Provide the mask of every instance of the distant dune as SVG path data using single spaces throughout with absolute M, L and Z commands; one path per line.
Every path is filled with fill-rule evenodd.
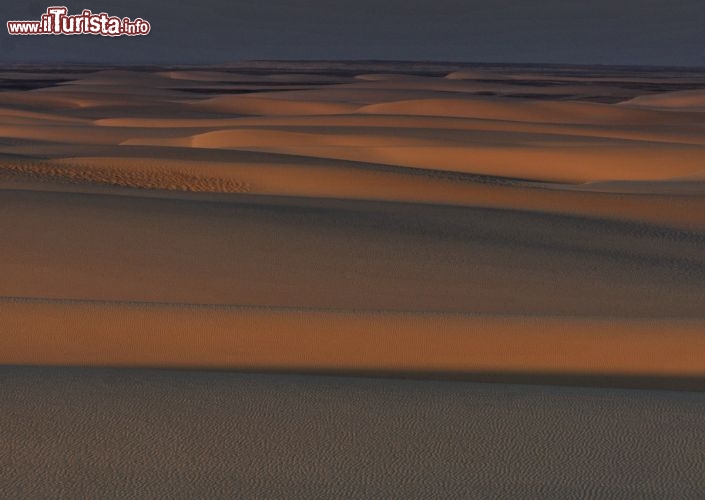
M 636 97 L 624 103 L 622 103 L 626 106 L 684 111 L 699 112 L 705 112 L 705 90 L 691 90 L 689 91 L 670 92 Z

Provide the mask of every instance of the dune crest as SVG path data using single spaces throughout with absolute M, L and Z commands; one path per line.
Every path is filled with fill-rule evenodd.
M 674 111 L 699 112 L 705 112 L 705 90 L 691 90 L 687 91 L 670 92 L 639 96 L 620 104 L 631 107 L 643 108 L 662 109 Z
M 224 112 L 243 115 L 260 115 L 271 116 L 282 115 L 286 116 L 295 115 L 316 115 L 343 114 L 355 111 L 358 106 L 342 103 L 307 101 L 252 97 L 230 96 L 220 96 L 193 103 L 192 106 L 202 110 Z

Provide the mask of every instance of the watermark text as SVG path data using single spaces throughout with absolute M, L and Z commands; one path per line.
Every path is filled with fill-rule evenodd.
M 7 26 L 9 35 L 75 35 L 88 34 L 114 37 L 119 36 L 141 36 L 148 35 L 152 29 L 150 23 L 141 18 L 131 19 L 127 17 L 122 18 L 111 16 L 104 12 L 96 15 L 86 8 L 81 14 L 69 15 L 67 7 L 62 6 L 48 8 L 39 21 L 8 21 Z

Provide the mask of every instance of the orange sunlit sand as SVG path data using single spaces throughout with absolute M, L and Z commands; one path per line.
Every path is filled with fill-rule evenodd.
M 705 128 L 703 91 L 688 89 L 705 83 L 697 74 L 667 77 L 687 90 L 652 91 L 660 76 L 588 73 L 549 78 L 538 71 L 498 70 L 447 71 L 446 76 L 360 71 L 314 76 L 304 66 L 282 73 L 264 65 L 255 69 L 235 66 L 192 70 L 115 70 L 51 73 L 62 84 L 0 93 L 0 234 L 13 236 L 0 239 L 0 330 L 16 332 L 0 339 L 0 364 L 102 365 L 385 373 L 486 373 L 666 377 L 705 377 Z

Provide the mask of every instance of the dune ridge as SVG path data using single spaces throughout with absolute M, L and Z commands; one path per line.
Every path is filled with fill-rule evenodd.
M 491 373 L 614 376 L 705 377 L 702 360 L 705 355 L 705 319 L 645 319 L 633 318 L 463 315 L 411 312 L 309 310 L 304 309 L 124 302 L 76 301 L 1 297 L 0 302 L 0 323 L 14 332 L 0 340 L 0 363 L 12 365 L 28 364 L 168 367 L 362 373 Z

